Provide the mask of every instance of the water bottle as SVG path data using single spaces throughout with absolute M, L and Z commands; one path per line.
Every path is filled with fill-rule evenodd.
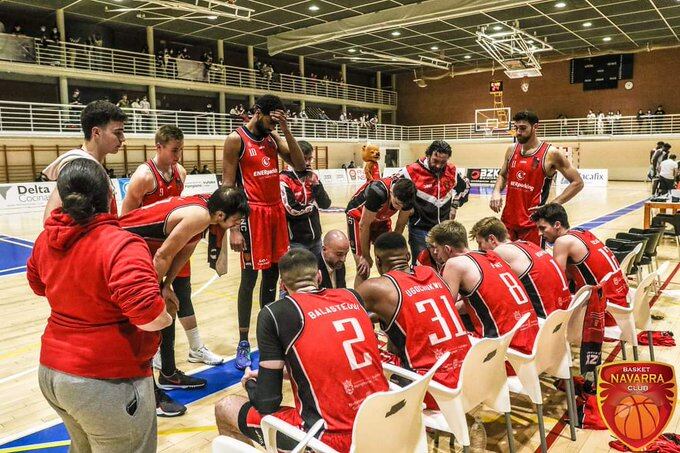
M 486 451 L 487 443 L 487 436 L 485 428 L 479 416 L 475 416 L 474 422 L 470 428 L 469 432 L 470 440 L 470 449 L 471 453 L 483 453 Z

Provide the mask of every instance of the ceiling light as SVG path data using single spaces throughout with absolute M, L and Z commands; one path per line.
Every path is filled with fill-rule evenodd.
M 214 15 L 207 16 L 207 19 L 212 20 L 216 20 L 217 18 L 217 16 L 215 15 Z
M 347 50 L 349 51 L 347 52 L 352 53 L 356 53 L 356 49 L 352 48 L 351 48 Z
M 465 54 L 464 59 L 470 59 L 473 58 L 469 55 L 466 55 Z
M 391 33 L 392 36 L 396 37 L 401 35 L 401 32 L 397 30 L 393 31 Z
M 602 39 L 604 42 L 608 42 L 611 41 L 612 38 L 607 36 L 607 37 L 602 38 Z
M 566 7 L 566 3 L 564 2 L 559 2 L 555 4 L 555 8 L 562 8 Z
M 503 27 L 499 25 L 497 25 L 493 27 L 493 30 L 498 31 L 502 30 Z
M 439 50 L 439 47 L 437 46 L 431 46 L 430 49 L 434 51 Z
M 585 22 L 581 25 L 586 28 L 587 28 L 592 26 L 592 22 Z
M 313 12 L 319 11 L 320 7 L 316 5 L 312 5 L 308 7 L 309 10 Z

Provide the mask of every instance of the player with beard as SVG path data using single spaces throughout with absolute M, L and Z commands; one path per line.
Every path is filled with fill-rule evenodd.
M 549 143 L 539 140 L 537 136 L 539 120 L 536 114 L 530 111 L 521 111 L 514 115 L 513 119 L 517 143 L 508 147 L 499 175 L 496 181 L 490 203 L 491 209 L 495 212 L 500 212 L 503 205 L 502 190 L 507 187 L 507 200 L 501 216 L 512 241 L 520 239 L 542 245 L 535 224 L 530 218 L 532 212 L 547 202 L 552 180 L 558 171 L 570 183 L 561 194 L 553 199 L 553 203 L 564 204 L 575 196 L 583 187 L 583 182 L 578 172 L 571 164 L 564 153 Z
M 250 365 L 250 345 L 248 339 L 253 293 L 259 270 L 263 273 L 260 291 L 260 308 L 275 300 L 278 275 L 278 262 L 288 249 L 289 245 L 286 216 L 280 193 L 279 178 L 279 156 L 297 172 L 303 172 L 306 167 L 304 156 L 296 140 L 288 128 L 284 105 L 278 97 L 264 94 L 254 105 L 254 113 L 247 123 L 230 134 L 224 142 L 222 184 L 229 187 L 242 187 L 247 195 L 250 213 L 239 226 L 231 229 L 229 240 L 231 249 L 241 253 L 241 278 L 238 295 L 239 343 L 237 348 L 236 367 L 243 370 Z M 284 138 L 274 131 L 278 124 Z

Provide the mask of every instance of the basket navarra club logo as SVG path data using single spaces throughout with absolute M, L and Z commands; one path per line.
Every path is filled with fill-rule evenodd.
M 677 389 L 673 366 L 656 362 L 616 362 L 600 366 L 597 390 L 597 402 L 602 417 L 610 431 L 623 443 L 635 451 L 639 451 L 659 437 L 672 417 L 677 397 Z

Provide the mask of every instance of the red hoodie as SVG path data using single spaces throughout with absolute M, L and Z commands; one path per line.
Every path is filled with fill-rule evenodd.
M 118 220 L 112 214 L 99 214 L 86 225 L 79 225 L 59 208 L 53 211 L 45 226 L 45 230 L 38 236 L 27 264 L 27 278 L 32 289 L 38 295 L 47 297 L 52 310 L 42 340 L 40 363 L 49 368 L 73 375 L 101 379 L 119 379 L 151 376 L 150 360 L 158 348 L 160 337 L 158 332 L 146 332 L 135 327 L 154 321 L 166 308 L 160 293 L 157 276 L 151 260 L 149 250 L 144 240 L 120 228 Z

